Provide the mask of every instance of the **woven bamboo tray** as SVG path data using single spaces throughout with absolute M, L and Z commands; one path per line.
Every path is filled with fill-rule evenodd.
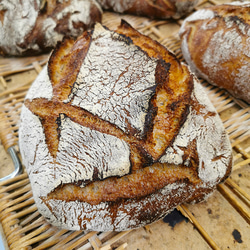
M 0 218 L 3 236 L 5 240 L 6 248 L 15 249 L 103 249 L 194 249 L 249 249 L 250 243 L 250 168 L 250 106 L 242 101 L 235 99 L 225 91 L 212 86 L 202 80 L 201 81 L 207 93 L 218 112 L 230 137 L 234 155 L 234 165 L 231 177 L 224 183 L 219 185 L 213 195 L 202 203 L 194 205 L 181 205 L 177 209 L 186 219 L 178 223 L 174 226 L 161 220 L 148 226 L 139 229 L 123 232 L 94 232 L 61 230 L 50 225 L 45 220 L 39 213 L 34 202 L 28 177 L 23 167 L 23 173 L 13 178 L 0 182 Z M 37 76 L 48 59 L 48 54 L 36 57 L 18 59 L 14 58 L 0 58 L 0 137 L 1 141 L 0 148 L 0 177 L 10 174 L 14 169 L 12 160 L 7 152 L 11 148 L 18 154 L 18 131 L 20 110 L 28 88 Z M 120 15 L 105 11 L 102 23 L 111 29 L 115 29 L 122 18 L 126 20 L 134 27 L 143 33 L 150 36 L 161 43 L 176 54 L 179 59 L 183 60 L 180 48 L 180 41 L 178 37 L 178 31 L 182 20 L 175 21 L 171 20 L 150 20 L 146 18 L 127 15 Z M 201 1 L 197 8 L 209 5 L 219 4 L 226 1 Z

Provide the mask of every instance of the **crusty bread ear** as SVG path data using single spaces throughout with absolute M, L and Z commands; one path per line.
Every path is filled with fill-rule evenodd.
M 73 230 L 82 229 L 104 231 L 114 230 L 118 231 L 131 229 L 156 221 L 183 202 L 201 201 L 214 190 L 215 186 L 229 175 L 232 167 L 232 153 L 230 143 L 219 117 L 198 81 L 189 71 L 187 66 L 179 62 L 176 57 L 164 47 L 150 38 L 141 34 L 124 21 L 115 31 L 111 31 L 100 24 L 96 24 L 93 32 L 85 33 L 75 41 L 66 38 L 54 51 L 47 65 L 32 85 L 27 95 L 22 109 L 19 135 L 20 151 L 30 179 L 34 196 L 38 209 L 53 225 Z
M 155 18 L 164 19 L 173 18 L 177 19 L 186 15 L 192 11 L 198 2 L 198 0 L 158 0 L 154 1 L 150 0 L 97 0 L 103 8 L 105 10 L 111 10 L 120 13 L 124 13 Z
M 33 55 L 50 51 L 50 50 L 56 46 L 57 42 L 62 40 L 64 36 L 70 36 L 75 38 L 82 34 L 82 32 L 92 27 L 95 22 L 101 22 L 102 18 L 102 10 L 95 0 L 73 0 L 65 1 L 43 0 L 44 1 L 36 0 L 17 1 L 15 0 L 2 0 L 1 5 L 0 16 L 1 20 L 0 25 L 0 54 L 4 56 L 20 56 Z
M 184 21 L 180 30 L 180 35 L 182 42 L 182 52 L 185 59 L 195 73 L 206 80 L 210 83 L 219 87 L 227 90 L 234 96 L 250 103 L 250 20 L 249 16 L 250 10 L 250 2 L 235 2 L 235 3 L 213 6 L 202 9 L 195 12 Z

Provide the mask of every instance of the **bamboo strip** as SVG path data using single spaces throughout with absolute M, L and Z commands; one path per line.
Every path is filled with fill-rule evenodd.
M 84 235 L 79 239 L 76 240 L 76 238 L 75 234 L 83 233 L 80 231 L 74 231 L 70 236 L 72 237 L 68 237 L 64 242 L 59 242 L 61 243 L 57 245 L 52 248 L 51 250 L 62 249 L 62 248 L 66 250 L 68 249 L 70 250 L 75 248 L 80 245 L 98 232 L 94 232 L 96 231 L 89 232 Z M 70 239 L 71 241 L 67 240 Z
M 205 230 L 203 228 L 192 214 L 183 203 L 182 205 L 178 206 L 178 210 L 186 217 L 190 220 L 190 221 L 197 229 L 201 235 L 206 241 L 210 246 L 211 248 L 215 250 L 219 250 L 220 248 L 218 246 Z
M 241 158 L 242 158 L 242 154 L 241 153 L 237 153 L 237 154 L 233 156 L 233 162 L 235 162 Z
M 5 215 L 7 215 L 14 211 L 18 211 L 20 209 L 34 204 L 34 199 L 32 198 L 29 199 L 24 201 L 16 205 L 6 208 L 2 213 L 0 218 L 5 218 Z
M 10 191 L 3 188 L 5 187 L 5 186 L 13 184 L 16 182 L 17 182 L 23 179 L 27 179 L 28 177 L 28 176 L 26 172 L 22 174 L 15 177 L 11 179 L 0 182 L 0 194 L 5 192 Z M 19 186 L 18 184 L 17 188 Z M 15 186 L 14 188 L 16 188 Z
M 40 220 L 42 219 L 38 220 L 31 224 L 25 227 L 21 227 L 17 230 L 14 231 L 10 233 L 8 237 L 8 241 L 10 245 L 18 240 L 16 239 L 19 238 L 19 235 L 25 235 L 25 234 L 33 229 L 35 229 L 41 226 L 45 223 L 44 220 Z
M 13 96 L 10 96 L 4 99 L 0 100 L 0 104 L 2 105 L 5 103 L 7 103 L 13 100 Z M 22 101 L 24 97 L 24 93 L 20 92 L 22 93 L 17 93 L 15 94 L 15 98 L 21 98 Z M 4 100 L 4 103 L 3 102 Z
M 4 90 L 5 89 L 7 88 L 7 84 L 4 78 L 2 77 L 4 76 L 0 76 L 0 81 L 3 86 Z
M 101 241 L 105 241 L 103 240 L 107 237 L 111 238 L 117 233 L 113 232 L 109 231 L 110 232 L 104 232 L 98 233 L 98 237 Z M 80 247 L 79 250 L 85 250 L 91 248 L 91 246 L 90 242 L 87 242 L 87 243 Z
M 7 186 L 0 189 L 0 193 L 3 193 L 14 190 L 25 185 L 29 183 L 29 179 L 25 178 L 27 179 L 25 179 L 16 183 L 14 183 L 10 186 Z M 27 178 L 27 175 L 28 174 L 22 174 L 25 175 L 26 175 Z M 22 177 L 24 176 L 20 176 Z M 18 179 L 17 177 L 16 179 Z M 23 178 L 19 178 L 21 179 Z
M 247 132 L 240 137 L 236 139 L 232 140 L 231 139 L 231 144 L 232 148 L 235 148 L 236 146 L 250 138 L 249 131 Z
M 19 218 L 21 218 L 27 215 L 31 214 L 37 210 L 37 207 L 34 205 L 28 208 L 25 208 L 25 210 L 21 210 L 20 212 L 13 213 L 8 215 L 5 219 L 1 220 L 3 227 L 9 228 L 17 223 L 15 221 L 16 218 L 19 222 Z M 7 236 L 8 236 L 7 232 L 6 235 Z
M 4 104 L 1 106 L 0 107 L 3 111 L 7 112 L 11 113 L 9 112 L 17 111 L 22 107 L 24 99 L 24 97 L 17 99 L 11 101 L 11 103 L 8 103 Z M 20 117 L 14 117 L 17 119 Z
M 234 165 L 233 168 L 234 171 L 239 168 L 248 164 L 250 164 L 250 159 L 246 159 L 246 160 L 240 162 Z
M 66 249 L 64 250 L 69 250 L 73 249 L 77 247 L 87 240 L 95 234 L 97 233 L 95 232 L 89 232 L 89 233 L 85 235 L 79 239 L 75 241 L 74 240 L 72 244 L 71 242 L 67 244 L 64 246 L 62 246 Z
M 249 138 L 250 134 L 250 130 L 247 130 L 243 128 L 238 128 L 237 130 L 230 134 L 229 133 L 229 137 L 232 143 L 231 144 L 233 148 L 233 145 L 237 145 L 241 142 L 244 141 L 244 137 L 245 139 Z
M 103 244 L 102 246 L 110 245 L 114 244 L 114 243 L 122 238 L 126 235 L 133 231 L 134 230 L 126 230 L 128 231 L 124 231 L 119 233 L 104 243 Z
M 245 150 L 238 144 L 239 145 L 235 145 L 234 147 L 237 152 L 238 152 L 246 159 L 250 158 L 250 154 L 247 152 L 248 148 Z M 250 146 L 249 149 L 250 151 Z
M 250 207 L 250 195 L 247 193 L 241 188 L 230 178 L 228 178 L 225 182 L 226 186 L 227 185 L 239 195 L 243 198 L 245 203 Z
M 34 69 L 34 67 L 32 63 L 34 61 L 36 61 L 34 57 L 30 57 L 32 60 L 24 62 L 21 62 L 20 59 L 28 59 L 26 58 L 15 58 L 15 59 L 11 61 L 6 58 L 5 61 L 6 65 L 0 64 L 0 76 L 4 76 L 4 77 L 12 74 L 19 73 L 30 70 Z M 45 56 L 47 57 L 43 60 L 39 61 L 39 64 L 43 65 L 47 62 L 48 58 L 48 56 Z M 0 63 L 2 63 L 2 59 L 1 61 Z
M 33 213 L 28 216 L 28 217 L 24 219 L 20 222 L 20 226 L 24 227 L 36 219 L 34 218 L 37 218 L 37 220 L 40 220 L 40 218 L 43 218 L 39 212 L 40 211 L 34 211 Z
M 32 63 L 32 64 L 34 68 L 37 72 L 39 74 L 42 70 L 42 68 L 40 64 L 36 61 Z
M 229 133 L 232 133 L 234 131 L 240 129 L 238 128 L 243 128 L 245 129 L 250 128 L 250 115 L 246 115 L 244 116 L 238 117 L 236 118 L 238 123 L 239 124 L 235 124 L 235 119 L 234 121 L 232 120 L 231 119 L 230 124 L 228 124 L 229 122 L 224 125 Z
M 7 203 L 3 204 L 2 200 L 1 203 L 1 210 L 3 210 L 8 209 L 6 208 L 13 206 L 11 207 L 15 207 L 15 204 L 18 204 L 20 201 L 20 203 L 25 200 L 30 199 L 32 197 L 32 193 L 30 192 L 27 193 L 21 196 L 20 197 L 13 200 L 9 200 Z
M 118 250 L 123 250 L 127 248 L 128 246 L 128 244 L 126 242 L 124 243 L 115 249 Z M 101 248 L 101 250 L 105 250 L 103 249 Z
M 93 236 L 88 239 L 88 240 L 91 244 L 92 246 L 95 250 L 99 250 L 102 244 L 102 243 L 99 238 L 98 238 L 96 234 L 93 235 Z
M 47 229 L 51 228 L 51 225 L 47 224 L 46 224 L 37 229 L 33 231 L 29 234 L 24 236 L 17 242 L 17 241 L 12 244 L 11 247 L 18 249 L 20 249 L 17 247 L 26 247 L 43 240 L 54 235 L 54 231 L 52 232 L 49 230 Z
M 51 248 L 51 250 L 64 249 L 65 249 L 69 246 L 66 244 L 71 244 L 70 242 L 72 241 L 78 236 L 83 233 L 85 232 L 81 231 L 71 231 L 73 232 L 69 232 L 69 234 L 63 239 Z M 89 239 L 88 238 L 92 236 L 96 233 L 98 232 L 92 231 L 94 232 L 87 233 L 82 237 L 86 237 L 82 240 L 84 241 Z
M 245 209 L 242 205 L 228 190 L 224 184 L 219 184 L 217 187 L 217 188 L 219 191 L 229 202 L 239 213 L 246 221 L 249 225 L 250 223 L 250 212 Z
M 1 198 L 0 203 L 0 207 L 4 204 L 10 202 L 7 200 L 11 200 L 14 199 L 14 198 L 27 193 L 31 193 L 31 187 L 29 183 L 28 185 L 27 185 L 20 189 L 16 190 L 14 191 L 16 192 L 10 193 L 6 193 L 6 195 L 2 197 Z
M 40 244 L 39 245 L 39 246 L 33 248 L 33 250 L 35 250 L 48 249 L 48 248 L 53 246 L 59 242 L 63 237 L 63 235 L 68 231 L 63 229 L 61 230 L 59 230 L 53 235 L 54 236 L 47 239 Z
M 0 98 L 6 96 L 10 94 L 14 94 L 20 92 L 25 92 L 25 94 L 30 87 L 30 83 L 31 85 L 32 81 L 28 81 L 30 82 L 26 83 L 22 86 L 18 86 L 20 87 L 16 88 L 17 87 L 9 89 L 1 93 L 0 94 Z M 1 104 L 1 99 L 0 102 Z

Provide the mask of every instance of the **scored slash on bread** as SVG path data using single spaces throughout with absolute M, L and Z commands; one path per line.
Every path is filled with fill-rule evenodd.
M 197 80 L 185 64 L 180 63 L 174 55 L 157 42 L 141 34 L 124 21 L 114 32 L 97 23 L 92 32 L 86 32 L 75 41 L 66 38 L 55 50 L 48 63 L 31 87 L 26 97 L 22 111 L 19 135 L 20 141 L 20 151 L 30 179 L 35 200 L 39 210 L 53 225 L 74 230 L 83 229 L 104 231 L 115 230 L 125 230 L 138 227 L 152 222 L 162 217 L 177 205 L 184 202 L 199 201 L 211 193 L 215 186 L 230 174 L 232 162 L 231 147 L 225 131 L 217 113 Z

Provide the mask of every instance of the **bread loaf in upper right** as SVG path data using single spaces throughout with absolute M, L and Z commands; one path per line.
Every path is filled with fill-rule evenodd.
M 179 33 L 182 41 L 181 47 L 184 58 L 194 72 L 199 76 L 203 78 L 212 84 L 229 91 L 234 96 L 250 103 L 250 1 L 246 2 L 236 2 L 204 8 L 197 11 L 184 20 Z

